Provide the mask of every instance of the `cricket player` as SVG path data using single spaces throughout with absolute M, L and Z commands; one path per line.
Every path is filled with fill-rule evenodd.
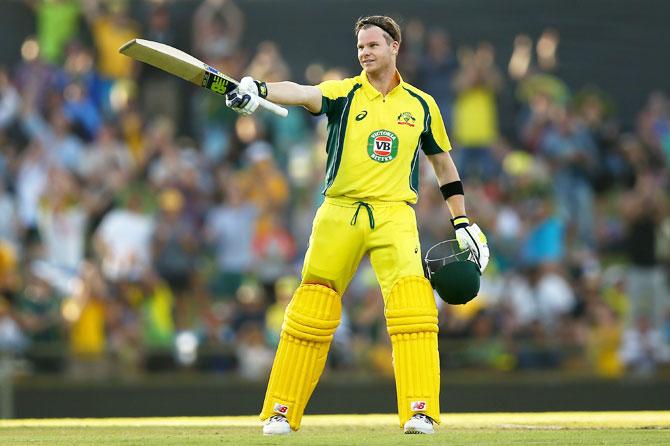
M 476 224 L 471 225 L 466 215 L 462 184 L 449 152 L 451 147 L 437 104 L 431 96 L 404 82 L 396 68 L 396 60 L 401 42 L 401 31 L 394 19 L 384 16 L 372 16 L 359 19 L 355 25 L 358 59 L 363 71 L 356 77 L 309 86 L 288 82 L 266 83 L 246 77 L 226 99 L 226 104 L 242 114 L 254 113 L 260 96 L 278 104 L 302 106 L 315 115 L 325 114 L 328 118 L 327 167 L 324 189 L 325 201 L 316 213 L 302 272 L 302 280 L 287 309 L 261 414 L 264 434 L 286 434 L 299 429 L 305 408 L 323 370 L 333 335 L 340 321 L 341 299 L 364 254 L 368 254 L 382 291 L 387 325 L 392 344 L 400 427 L 407 433 L 434 433 L 434 424 L 440 422 L 439 391 L 440 372 L 437 337 L 438 329 L 437 309 L 431 284 L 424 276 L 415 214 L 411 204 L 416 203 L 419 177 L 418 151 L 422 150 L 431 162 L 450 213 L 459 244 L 474 251 L 481 272 L 486 266 L 489 255 L 486 239 Z

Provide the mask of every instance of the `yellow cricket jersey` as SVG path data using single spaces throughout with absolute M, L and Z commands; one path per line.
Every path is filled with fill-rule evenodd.
M 366 73 L 362 72 L 359 76 L 338 81 L 325 81 L 317 86 L 323 94 L 321 114 L 325 113 L 328 117 L 327 162 L 324 195 L 331 197 L 345 196 L 351 198 L 415 203 L 417 199 L 419 176 L 418 162 L 419 148 L 429 156 L 452 149 L 449 141 L 440 112 L 433 98 L 424 92 L 402 81 L 392 90 L 385 97 L 369 83 Z

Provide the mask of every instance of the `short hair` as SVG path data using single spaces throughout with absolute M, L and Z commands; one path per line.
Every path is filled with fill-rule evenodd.
M 360 17 L 355 24 L 354 32 L 357 37 L 360 30 L 368 28 L 372 26 L 376 26 L 382 29 L 386 33 L 385 38 L 389 44 L 393 41 L 401 42 L 401 31 L 399 26 L 395 20 L 388 16 L 374 15 L 375 16 Z

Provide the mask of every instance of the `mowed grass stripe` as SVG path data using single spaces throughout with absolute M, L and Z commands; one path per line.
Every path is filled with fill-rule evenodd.
M 485 445 L 508 446 L 528 445 L 575 446 L 587 445 L 620 446 L 668 446 L 669 430 L 631 429 L 571 429 L 549 430 L 536 429 L 530 430 L 508 429 L 439 429 L 435 435 L 424 436 L 406 435 L 396 426 L 341 426 L 307 427 L 299 432 L 280 438 L 263 436 L 258 427 L 213 427 L 191 426 L 171 427 L 148 426 L 126 427 L 34 427 L 0 428 L 0 445 L 5 446 L 67 446 L 78 445 L 113 446 L 204 446 L 217 445 L 268 446 L 275 445 L 308 446 L 340 446 L 344 445 L 383 446 L 401 445 L 424 446 L 446 445 L 453 446 L 480 446 Z
M 533 413 L 494 413 L 442 414 L 442 426 L 452 429 L 573 429 L 647 428 L 670 429 L 670 411 L 636 411 L 634 412 L 555 412 Z M 144 418 L 93 418 L 71 419 L 30 419 L 0 420 L 0 427 L 172 427 L 258 427 L 261 421 L 255 416 L 235 416 L 231 417 L 166 417 Z M 366 414 L 364 415 L 306 415 L 303 421 L 303 428 L 331 426 L 393 426 L 398 424 L 397 414 Z
M 426 436 L 402 435 L 396 415 L 384 414 L 356 415 L 320 415 L 306 416 L 301 431 L 282 438 L 262 436 L 258 417 L 136 418 L 92 419 L 44 419 L 0 421 L 0 446 L 61 446 L 84 445 L 107 446 L 200 446 L 221 445 L 268 446 L 272 445 L 311 446 L 349 445 L 380 446 L 408 445 L 417 446 L 470 446 L 493 445 L 500 446 L 537 445 L 566 446 L 596 445 L 611 446 L 668 446 L 670 437 L 670 412 L 566 412 L 562 413 L 502 413 L 480 414 L 446 414 L 435 435 Z

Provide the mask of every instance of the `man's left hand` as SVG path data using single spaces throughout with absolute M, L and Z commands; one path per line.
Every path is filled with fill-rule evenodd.
M 483 273 L 489 261 L 490 253 L 486 237 L 476 223 L 471 225 L 456 229 L 456 236 L 460 248 L 465 249 L 467 248 L 471 250 L 479 267 L 481 273 Z

